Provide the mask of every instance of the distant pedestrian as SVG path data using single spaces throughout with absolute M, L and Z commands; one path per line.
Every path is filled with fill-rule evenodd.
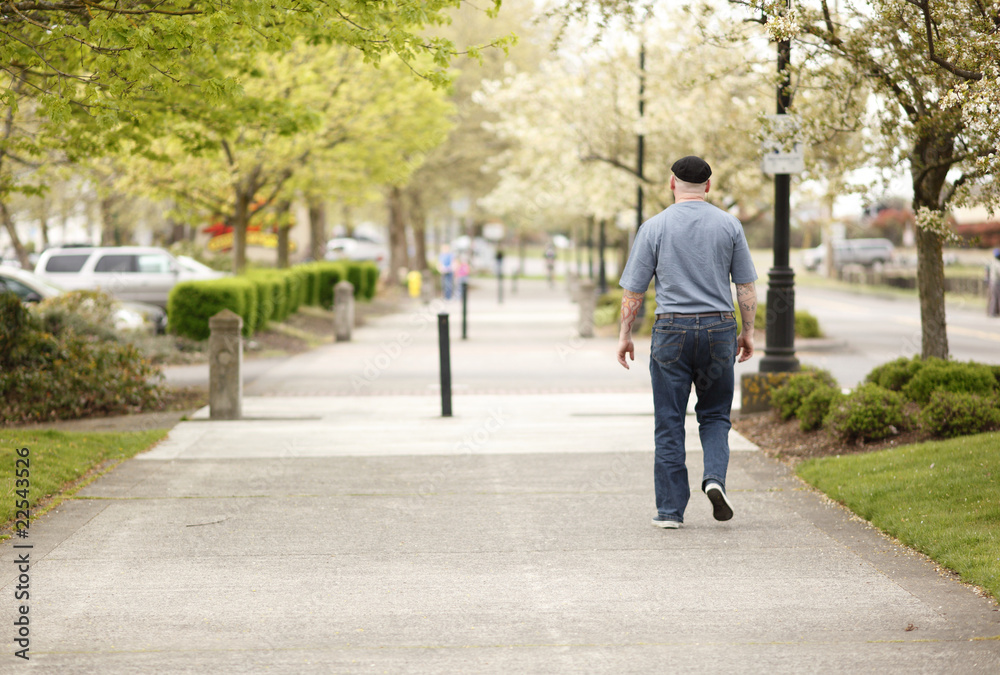
M 445 300 L 450 300 L 453 296 L 455 267 L 454 262 L 454 255 L 451 251 L 449 245 L 445 244 L 441 248 L 441 252 L 439 256 L 439 263 L 438 268 L 441 275 L 443 296 Z
M 554 287 L 554 273 L 556 257 L 556 250 L 553 244 L 549 243 L 545 250 L 544 255 L 546 263 L 547 277 L 550 288 Z
M 459 256 L 456 268 L 456 278 L 460 292 L 464 292 L 468 277 L 470 273 L 470 267 L 467 254 L 463 253 Z
M 657 313 L 650 347 L 650 367 L 655 411 L 655 443 L 654 482 L 657 512 L 652 524 L 660 528 L 680 528 L 690 496 L 685 450 L 685 419 L 692 383 L 697 395 L 696 413 L 704 457 L 702 488 L 712 503 L 715 520 L 730 520 L 734 512 L 726 494 L 731 409 L 734 392 L 734 362 L 748 360 L 754 354 L 753 329 L 757 300 L 754 282 L 757 277 L 740 220 L 704 200 L 711 186 L 711 168 L 703 159 L 689 155 L 673 163 L 670 184 L 676 203 L 640 226 L 620 282 L 623 292 L 618 362 L 628 370 L 627 356 L 634 360 L 632 330 L 651 280 L 655 278 Z M 743 330 L 738 337 L 729 279 L 736 284 Z
M 987 313 L 988 317 L 996 317 L 1000 316 L 1000 248 L 996 248 L 992 250 L 993 258 L 989 263 L 987 272 L 988 280 L 988 290 Z

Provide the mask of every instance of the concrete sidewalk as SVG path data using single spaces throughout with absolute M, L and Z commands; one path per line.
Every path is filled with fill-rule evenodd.
M 394 673 L 859 672 L 995 673 L 1000 667 L 1000 613 L 995 605 L 817 495 L 734 433 L 729 485 L 736 518 L 719 524 L 699 491 L 701 456 L 693 429 L 688 434 L 693 498 L 682 530 L 652 528 L 652 410 L 644 345 L 628 373 L 613 361 L 614 338 L 575 339 L 575 310 L 561 290 L 521 281 L 521 293 L 498 305 L 484 287 L 470 317 L 470 340 L 459 341 L 460 322 L 453 313 L 454 418 L 441 418 L 437 384 L 436 315 L 417 305 L 357 330 L 354 341 L 302 354 L 257 375 L 245 398 L 246 421 L 220 422 L 198 419 L 178 424 L 164 442 L 99 480 L 31 527 L 31 662 L 0 654 L 0 672 L 103 673 L 390 672 Z M 0 621 L 13 630 L 16 540 L 2 545 Z

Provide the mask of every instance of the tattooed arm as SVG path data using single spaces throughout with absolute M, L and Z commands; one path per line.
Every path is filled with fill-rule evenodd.
M 737 301 L 739 306 L 742 328 L 738 339 L 739 357 L 739 362 L 745 362 L 754 355 L 754 323 L 757 305 L 757 295 L 754 282 L 744 284 L 737 284 Z
M 624 289 L 621 310 L 620 336 L 617 355 L 619 363 L 626 369 L 630 369 L 626 359 L 626 353 L 634 362 L 634 345 L 631 335 L 632 329 L 645 298 L 644 294 L 637 293 Z

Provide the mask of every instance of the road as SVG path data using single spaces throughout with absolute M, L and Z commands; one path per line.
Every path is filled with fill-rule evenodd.
M 874 366 L 902 356 L 909 357 L 921 352 L 920 310 L 917 299 L 856 293 L 800 286 L 796 290 L 796 308 L 807 310 L 817 317 L 826 336 L 836 341 L 843 341 L 843 347 L 829 351 L 808 351 L 808 347 L 798 354 L 801 362 L 830 370 L 843 387 L 855 387 Z M 1000 364 L 1000 319 L 987 318 L 981 308 L 970 308 L 960 301 L 948 303 L 947 312 L 949 347 L 953 359 Z M 765 295 L 766 285 L 758 282 L 761 298 Z

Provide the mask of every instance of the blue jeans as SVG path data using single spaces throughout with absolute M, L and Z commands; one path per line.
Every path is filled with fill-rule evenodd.
M 725 318 L 721 314 L 704 317 L 676 317 L 657 320 L 653 329 L 650 364 L 655 413 L 655 447 L 654 480 L 657 512 L 661 516 L 681 522 L 690 497 L 685 448 L 685 419 L 692 383 L 697 395 L 696 414 L 704 457 L 703 487 L 708 480 L 716 481 L 724 487 L 729 459 L 728 435 L 731 428 L 730 416 L 734 392 L 734 365 L 737 352 L 737 324 L 733 318 Z
M 454 272 L 445 272 L 441 275 L 443 295 L 445 300 L 450 300 L 453 294 L 454 284 Z

